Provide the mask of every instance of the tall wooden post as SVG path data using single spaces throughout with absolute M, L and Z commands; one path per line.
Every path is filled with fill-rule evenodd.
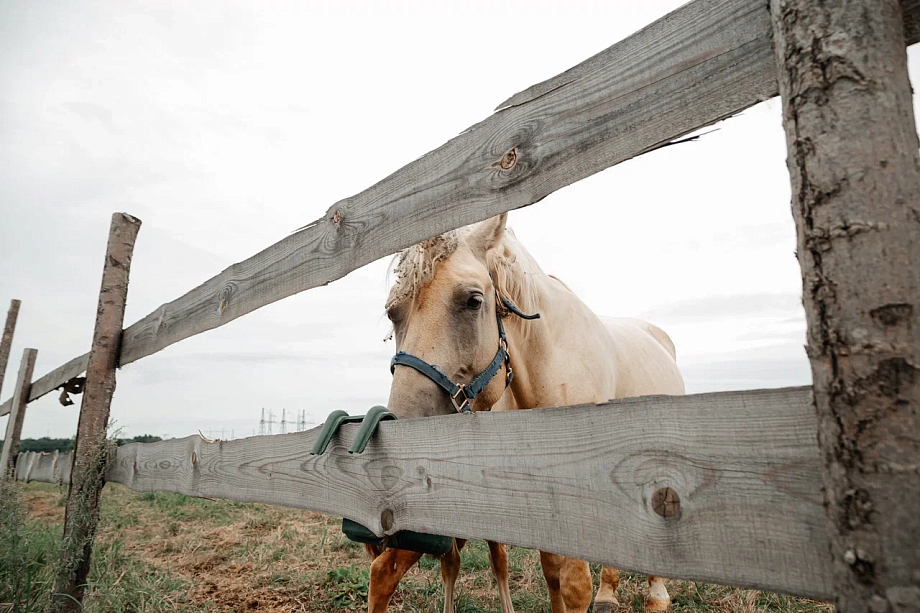
M 920 611 L 920 312 L 920 163 L 899 0 L 770 0 L 792 188 L 792 209 L 796 224 L 808 330 L 808 353 L 812 368 L 824 469 L 823 480 L 838 611 Z
M 37 350 L 28 348 L 24 350 L 15 387 L 3 445 L 0 454 L 0 478 L 6 478 L 18 451 L 23 423 L 28 401 Z
M 2 392 L 4 377 L 6 371 L 13 338 L 21 302 L 16 299 L 12 299 L 3 331 L 2 338 L 0 341 L 0 392 Z
M 115 213 L 112 218 L 104 265 L 92 346 L 87 367 L 86 380 L 79 417 L 70 487 L 65 515 L 64 536 L 61 551 L 61 560 L 56 579 L 53 600 L 55 610 L 75 613 L 82 610 L 82 601 L 89 569 L 92 545 L 98 523 L 100 494 L 104 485 L 105 467 L 108 454 L 107 431 L 111 401 L 115 388 L 115 371 L 119 356 L 132 253 L 141 221 L 125 213 Z

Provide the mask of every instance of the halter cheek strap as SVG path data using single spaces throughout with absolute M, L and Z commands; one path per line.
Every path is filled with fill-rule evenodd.
M 496 307 L 496 318 L 499 335 L 499 347 L 493 359 L 487 367 L 466 384 L 458 384 L 454 382 L 436 366 L 427 362 L 416 356 L 401 351 L 396 353 L 392 359 L 390 369 L 392 375 L 397 365 L 407 366 L 414 369 L 430 379 L 447 393 L 457 411 L 463 413 L 471 413 L 471 403 L 485 388 L 504 365 L 506 370 L 505 389 L 511 383 L 513 377 L 508 350 L 507 338 L 504 328 L 500 311 Z M 525 315 L 511 302 L 498 294 L 497 288 L 495 288 L 496 297 L 509 312 L 526 320 L 538 319 L 540 314 Z

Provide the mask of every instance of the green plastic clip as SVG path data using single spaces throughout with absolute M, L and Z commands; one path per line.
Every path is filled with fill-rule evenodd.
M 351 446 L 348 450 L 349 453 L 362 453 L 376 430 L 380 422 L 384 420 L 395 420 L 397 417 L 382 406 L 377 405 L 371 408 L 366 416 L 349 416 L 347 412 L 340 410 L 333 411 L 326 419 L 311 451 L 311 455 L 320 455 L 324 453 L 341 426 L 346 423 L 356 423 L 361 422 L 361 426 Z
M 398 418 L 395 415 L 389 412 L 386 407 L 377 405 L 371 408 L 365 417 L 357 434 L 351 446 L 348 450 L 348 453 L 362 453 L 365 449 L 370 439 L 376 431 L 380 422 L 384 420 L 394 420 Z
M 342 530 L 349 540 L 361 543 L 419 552 L 434 555 L 442 555 L 450 552 L 453 546 L 453 538 L 444 536 L 420 533 L 406 530 L 398 532 L 388 537 L 379 537 L 363 525 L 348 519 L 343 519 Z
M 333 437 L 341 426 L 346 423 L 354 423 L 361 422 L 365 416 L 349 416 L 347 412 L 340 410 L 335 410 L 327 418 L 319 435 L 315 442 L 311 452 L 312 455 L 319 455 L 325 452 Z

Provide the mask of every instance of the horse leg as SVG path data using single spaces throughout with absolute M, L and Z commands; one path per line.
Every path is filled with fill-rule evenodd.
M 560 576 L 564 558 L 563 556 L 541 551 L 540 556 L 541 565 L 544 577 L 547 584 L 551 605 L 552 613 L 566 613 L 566 608 L 562 597 Z
M 368 597 L 368 613 L 384 613 L 394 592 L 403 576 L 421 557 L 422 553 L 396 549 L 386 549 L 372 562 L 369 580 Z
M 442 579 L 444 587 L 444 613 L 453 613 L 454 609 L 454 589 L 456 580 L 460 569 L 461 561 L 459 552 L 462 548 L 466 541 L 462 539 L 454 539 L 451 551 L 445 554 L 440 557 L 440 564 Z
M 648 576 L 649 591 L 649 595 L 645 603 L 645 610 L 648 612 L 663 612 L 668 610 L 670 605 L 671 600 L 666 588 L 663 578 L 656 576 Z
M 561 592 L 566 608 L 566 613 L 586 613 L 591 603 L 593 588 L 589 565 L 586 561 L 566 557 L 562 566 L 562 571 L 560 575 Z
M 486 541 L 489 547 L 490 559 L 490 565 L 494 576 L 497 582 L 502 613 L 514 613 L 508 581 L 509 581 L 508 562 L 506 550 L 503 544 L 490 541 Z
M 595 613 L 612 613 L 616 611 L 619 605 L 616 595 L 619 582 L 619 575 L 617 569 L 606 567 L 602 568 L 599 588 L 595 598 L 595 604 L 594 609 Z

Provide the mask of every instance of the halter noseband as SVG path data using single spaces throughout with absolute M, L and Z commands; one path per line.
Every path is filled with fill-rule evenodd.
M 502 321 L 501 311 L 496 306 L 496 317 L 499 336 L 499 346 L 495 356 L 487 367 L 466 384 L 458 384 L 454 382 L 437 367 L 415 356 L 402 351 L 397 352 L 392 359 L 390 369 L 392 375 L 397 365 L 409 366 L 430 379 L 447 393 L 456 410 L 461 413 L 471 413 L 470 403 L 481 392 L 504 365 L 506 370 L 505 389 L 511 383 L 513 377 L 508 350 L 507 338 Z M 490 272 L 496 297 L 508 311 L 526 320 L 540 319 L 540 314 L 527 315 L 523 313 L 511 302 L 500 295 Z

